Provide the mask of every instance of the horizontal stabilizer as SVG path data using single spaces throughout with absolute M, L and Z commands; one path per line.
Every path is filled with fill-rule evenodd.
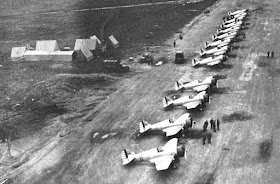
M 139 130 L 140 128 L 139 132 L 142 133 L 146 132 L 146 131 L 150 130 L 151 126 L 151 124 L 150 124 L 143 120 L 143 122 L 142 120 L 139 124 Z
M 135 153 L 134 152 L 130 153 L 128 153 L 126 149 L 124 149 L 121 154 L 122 162 L 123 165 L 126 165 L 133 161 L 135 158 Z
M 173 103 L 172 102 L 173 100 L 168 97 L 164 97 L 163 100 L 163 107 L 165 108 L 170 107 Z

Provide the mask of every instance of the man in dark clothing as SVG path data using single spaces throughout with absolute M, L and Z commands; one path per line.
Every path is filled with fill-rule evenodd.
M 206 137 L 206 132 L 203 132 L 202 137 L 202 144 L 205 145 Z
M 207 118 L 205 122 L 204 123 L 205 128 L 206 126 L 206 130 L 207 130 L 208 124 Z
M 274 56 L 274 52 L 272 50 L 271 54 L 271 58 L 275 57 Z
M 210 120 L 211 129 L 213 129 L 215 123 L 212 117 Z
M 173 46 L 176 47 L 176 41 L 174 39 Z
M 212 133 L 211 132 L 207 132 L 208 145 L 209 144 L 211 144 Z
M 220 130 L 220 122 L 218 118 L 217 118 L 216 122 L 217 126 L 217 130 Z
M 268 51 L 267 53 L 267 57 L 268 59 L 270 55 L 270 51 Z
M 214 124 L 213 122 L 213 131 L 216 132 L 216 124 L 213 120 Z

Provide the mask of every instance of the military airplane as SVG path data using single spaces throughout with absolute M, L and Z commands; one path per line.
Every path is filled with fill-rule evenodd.
M 229 38 L 224 38 L 226 39 L 221 39 L 210 43 L 206 41 L 205 44 L 205 48 L 216 47 L 221 47 L 227 45 L 231 42 L 231 39 Z
M 193 67 L 202 66 L 200 65 L 205 65 L 212 66 L 220 64 L 227 58 L 227 56 L 223 54 L 221 54 L 221 55 L 209 57 L 201 60 L 199 60 L 195 58 L 192 61 L 192 63 Z
M 239 22 L 235 22 L 228 24 L 221 24 L 220 28 L 223 29 L 225 29 L 235 27 L 239 27 L 244 23 L 241 21 L 237 21 Z
M 240 31 L 238 30 L 242 27 L 238 26 L 236 27 L 231 27 L 226 29 L 222 29 L 218 28 L 217 30 L 217 34 L 222 34 L 235 31 Z
M 229 32 L 222 34 L 218 35 L 214 34 L 212 36 L 212 40 L 214 41 L 227 38 L 233 38 L 237 35 L 237 31 L 231 31 L 233 32 Z
M 199 92 L 204 91 L 210 88 L 217 87 L 217 79 L 213 76 L 208 76 L 210 77 L 206 77 L 203 81 L 195 80 L 191 82 L 180 82 L 176 81 L 175 84 L 175 90 L 187 90 L 191 89 L 196 91 Z
M 122 164 L 125 165 L 129 164 L 133 161 L 148 161 L 152 163 L 155 163 L 156 169 L 157 171 L 161 171 L 166 170 L 171 166 L 174 161 L 180 157 L 184 157 L 185 151 L 185 147 L 183 146 L 177 146 L 178 144 L 178 138 L 174 138 L 170 140 L 162 147 L 154 148 L 151 149 L 137 154 L 134 152 L 129 153 L 126 149 L 122 151 L 121 157 L 122 159 Z
M 205 102 L 209 102 L 210 104 L 210 99 L 211 99 L 207 93 L 205 92 L 207 91 L 203 91 L 194 96 L 190 96 L 190 95 L 180 97 L 176 99 L 172 99 L 168 97 L 164 97 L 163 100 L 163 107 L 165 108 L 169 108 L 175 106 L 181 106 L 186 107 L 187 110 L 193 109 L 197 108 L 197 107 L 205 104 Z
M 242 10 L 237 10 L 233 12 L 229 11 L 228 14 L 229 15 L 233 15 L 242 14 L 246 14 L 247 10 L 248 9 L 240 9 Z
M 226 53 L 230 47 L 231 46 L 226 45 L 225 46 L 219 47 L 215 47 L 211 49 L 206 50 L 202 49 L 200 51 L 200 56 L 210 55 L 214 55 L 216 56 L 221 55 Z
M 155 124 L 150 124 L 144 120 L 139 123 L 140 133 L 144 133 L 148 131 L 155 131 L 159 130 L 165 132 L 167 137 L 172 136 L 173 136 L 182 131 L 185 129 L 192 128 L 194 122 L 189 113 L 185 113 L 176 120 L 173 122 L 172 120 L 168 119 L 162 121 Z

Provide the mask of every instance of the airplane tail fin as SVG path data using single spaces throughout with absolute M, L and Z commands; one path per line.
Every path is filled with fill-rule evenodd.
M 163 107 L 165 108 L 170 107 L 173 103 L 172 104 L 172 99 L 171 99 L 168 97 L 164 97 L 163 100 Z
M 123 165 L 126 165 L 132 162 L 135 158 L 135 153 L 134 152 L 130 153 L 128 153 L 126 149 L 124 149 L 121 154 L 122 162 Z
M 204 51 L 205 52 L 202 48 L 200 51 L 200 54 L 201 56 L 204 55 Z
M 151 124 L 150 124 L 143 120 L 143 122 L 142 120 L 139 124 L 139 130 L 140 128 L 139 132 L 142 133 L 146 132 L 147 131 L 151 128 Z
M 175 90 L 179 90 L 183 88 L 181 87 L 182 85 L 182 83 L 178 81 L 176 81 L 175 84 Z
M 193 68 L 194 67 L 198 65 L 198 60 L 195 58 L 193 58 L 192 63 Z
M 215 40 L 216 39 L 216 35 L 214 33 L 212 36 L 212 40 Z
M 205 42 L 205 47 L 206 49 L 209 45 L 209 44 L 206 40 Z

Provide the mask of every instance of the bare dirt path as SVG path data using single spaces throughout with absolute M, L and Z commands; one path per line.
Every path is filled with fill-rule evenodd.
M 172 56 L 177 49 L 183 50 L 187 55 L 192 56 L 203 46 L 203 42 L 211 39 L 211 35 L 221 23 L 221 17 L 225 15 L 228 10 L 247 8 L 252 10 L 246 21 L 246 39 L 236 43 L 229 59 L 224 68 L 203 68 L 193 69 L 190 63 L 178 66 L 174 65 L 171 61 L 161 67 L 153 68 L 131 78 L 125 79 L 118 83 L 121 88 L 111 95 L 77 123 L 74 130 L 62 138 L 58 136 L 48 142 L 43 149 L 31 158 L 29 162 L 3 177 L 16 176 L 15 183 L 278 183 L 279 157 L 279 102 L 279 58 L 276 52 L 279 48 L 278 17 L 280 5 L 277 1 L 265 1 L 257 0 L 247 1 L 237 0 L 233 1 L 225 0 L 215 5 L 209 16 L 204 15 L 197 18 L 194 24 L 187 25 L 183 30 L 184 39 L 178 42 L 176 48 L 167 47 L 166 52 Z M 219 82 L 220 90 L 213 94 L 213 101 L 202 113 L 191 113 L 197 121 L 196 129 L 201 129 L 204 118 L 219 117 L 222 122 L 221 130 L 214 134 L 213 143 L 204 147 L 201 143 L 201 136 L 191 134 L 180 141 L 185 142 L 186 154 L 178 165 L 178 169 L 164 172 L 157 172 L 152 164 L 136 164 L 126 168 L 121 165 L 120 154 L 123 148 L 138 152 L 164 144 L 168 140 L 160 135 L 153 135 L 140 139 L 135 136 L 138 129 L 138 122 L 144 119 L 152 123 L 168 118 L 175 118 L 184 113 L 185 109 L 176 109 L 169 111 L 162 111 L 162 98 L 174 85 L 174 81 L 180 79 L 197 79 L 214 74 L 226 74 L 227 78 Z M 268 50 L 274 50 L 276 56 L 272 59 L 267 59 L 265 55 Z M 167 41 L 169 44 L 177 35 Z

